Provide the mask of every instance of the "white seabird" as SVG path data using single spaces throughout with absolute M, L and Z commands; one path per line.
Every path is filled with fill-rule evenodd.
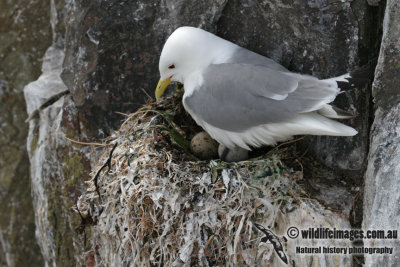
M 157 86 L 155 96 L 158 101 L 171 81 L 176 81 L 184 84 L 183 106 L 192 117 L 209 135 L 226 148 L 231 149 L 239 147 L 247 150 L 264 145 L 274 145 L 278 142 L 289 140 L 295 135 L 312 135 L 353 136 L 357 134 L 357 130 L 329 118 L 340 119 L 353 117 L 328 104 L 333 101 L 340 91 L 337 81 L 348 82 L 349 75 L 323 80 L 307 75 L 303 75 L 291 72 L 273 60 L 255 53 L 203 30 L 191 27 L 181 27 L 174 31 L 165 43 L 160 57 L 159 68 L 161 78 Z

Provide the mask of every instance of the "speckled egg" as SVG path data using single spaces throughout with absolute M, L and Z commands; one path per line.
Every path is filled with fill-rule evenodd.
M 203 131 L 197 134 L 192 138 L 190 147 L 193 154 L 200 159 L 205 160 L 216 158 L 218 158 L 218 144 L 215 140 L 211 138 L 209 134 Z

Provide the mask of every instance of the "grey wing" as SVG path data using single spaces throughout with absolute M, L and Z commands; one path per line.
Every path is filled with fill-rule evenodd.
M 190 96 L 184 96 L 185 105 L 199 118 L 212 125 L 221 129 L 238 132 L 263 124 L 282 122 L 292 119 L 297 114 L 317 110 L 327 103 L 332 102 L 338 93 L 338 88 L 330 83 L 318 80 L 314 77 L 279 71 L 261 66 L 257 66 L 246 64 L 240 64 L 224 63 L 211 65 L 202 73 L 203 83 L 200 88 L 196 88 Z
M 289 72 L 286 68 L 281 65 L 273 60 L 269 58 L 256 53 L 242 47 L 238 46 L 234 53 L 232 57 L 225 62 L 226 63 L 238 63 L 249 64 L 259 66 L 264 66 L 264 67 L 283 72 Z

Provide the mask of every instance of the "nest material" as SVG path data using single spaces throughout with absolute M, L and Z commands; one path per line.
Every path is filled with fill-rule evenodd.
M 158 104 L 149 104 L 127 118 L 120 129 L 114 136 L 112 144 L 118 143 L 111 156 L 111 169 L 99 171 L 109 159 L 111 147 L 106 148 L 97 168 L 94 169 L 92 178 L 98 173 L 97 187 L 93 179 L 89 182 L 87 193 L 80 198 L 77 205 L 83 218 L 89 218 L 93 224 L 92 231 L 93 247 L 97 247 L 97 264 L 102 265 L 155 266 L 265 266 L 272 261 L 280 261 L 271 245 L 260 245 L 260 240 L 264 235 L 254 227 L 255 222 L 275 232 L 278 218 L 299 206 L 304 193 L 294 181 L 302 175 L 284 167 L 280 160 L 281 151 L 277 150 L 275 154 L 237 163 L 224 163 L 219 160 L 199 161 L 190 155 L 188 139 L 198 130 L 192 120 L 187 117 L 177 97 L 171 97 Z

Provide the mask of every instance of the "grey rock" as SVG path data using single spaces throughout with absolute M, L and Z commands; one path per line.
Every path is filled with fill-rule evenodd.
M 381 0 L 367 0 L 369 5 L 374 6 L 378 6 L 380 4 Z
M 85 249 L 80 236 L 74 230 L 79 224 L 79 216 L 70 212 L 70 208 L 75 204 L 84 187 L 84 182 L 89 173 L 90 167 L 90 161 L 95 159 L 95 153 L 91 146 L 80 147 L 70 140 L 76 140 L 86 136 L 91 136 L 90 129 L 84 121 L 80 121 L 79 115 L 70 96 L 62 96 L 52 104 L 39 110 L 38 116 L 29 121 L 29 131 L 27 143 L 29 158 L 31 165 L 30 169 L 33 200 L 33 205 L 35 210 L 36 236 L 44 259 L 47 266 L 69 265 L 73 266 L 84 264 L 81 256 Z M 61 63 L 65 53 L 50 46 L 46 54 L 43 69 L 45 70 L 38 80 L 27 85 L 24 89 L 28 110 L 36 110 L 46 98 L 66 89 L 60 77 Z
M 0 78 L 8 82 L 10 90 L 20 92 L 26 84 L 36 79 L 40 74 L 41 59 L 44 52 L 51 43 L 51 28 L 49 22 L 49 1 L 45 0 L 22 0 L 18 2 L 12 1 L 0 1 L 0 8 L 1 12 L 0 17 L 1 33 L 0 40 Z
M 26 136 L 27 128 L 24 120 L 27 116 L 25 111 L 23 95 L 15 90 L 10 90 L 6 82 L 0 79 L 0 145 L 1 149 L 0 158 L 0 198 L 1 204 L 0 211 L 0 266 L 24 266 L 30 263 L 33 266 L 39 266 L 43 264 L 35 238 L 34 212 L 32 204 L 32 199 L 30 190 L 29 169 L 28 157 L 26 151 Z M 28 256 L 30 260 L 26 260 Z
M 1 96 L 8 91 L 8 86 L 6 82 L 6 81 L 0 79 L 0 96 Z
M 27 118 L 25 103 L 22 90 L 27 83 L 36 79 L 40 74 L 41 59 L 46 49 L 51 43 L 51 29 L 49 23 L 49 13 L 47 8 L 50 2 L 46 0 L 22 0 L 20 1 L 0 1 L 0 204 L 0 266 L 43 266 L 44 263 L 35 236 L 34 212 L 32 202 L 29 172 L 29 162 L 26 150 L 26 141 L 28 129 L 27 124 L 23 122 Z
M 117 128 L 120 124 L 122 117 L 114 112 L 133 112 L 144 103 L 147 97 L 143 90 L 152 95 L 158 79 L 158 59 L 164 42 L 171 32 L 176 28 L 183 25 L 199 26 L 210 30 L 214 28 L 227 0 L 190 2 L 186 1 L 156 1 L 74 1 L 70 11 L 66 41 L 66 55 L 62 77 L 65 83 L 71 92 L 75 103 L 84 116 L 99 128 L 107 132 L 112 128 Z
M 383 24 L 384 28 L 382 43 L 373 85 L 373 93 L 376 110 L 374 116 L 374 120 L 371 131 L 371 139 L 368 163 L 365 180 L 364 197 L 364 214 L 363 229 L 368 230 L 380 229 L 385 230 L 398 230 L 400 226 L 398 219 L 400 215 L 399 196 L 400 190 L 399 186 L 400 168 L 399 162 L 400 152 L 399 146 L 400 134 L 400 106 L 399 102 L 400 96 L 398 88 L 400 81 L 400 41 L 400 3 L 395 0 L 388 0 Z M 365 266 L 400 266 L 400 240 L 364 240 L 365 247 L 380 247 L 385 246 L 394 248 L 394 255 L 365 255 Z
M 253 1 L 249 0 L 240 1 L 229 1 L 226 6 L 218 23 L 217 32 L 220 36 L 248 49 L 271 58 L 293 71 L 316 76 L 320 78 L 327 78 L 341 75 L 349 71 L 354 64 L 358 41 L 358 31 L 357 22 L 350 5 L 350 1 L 308 1 L 296 0 L 292 1 L 282 0 Z
M 64 53 L 62 49 L 58 49 L 54 46 L 50 46 L 47 50 L 44 56 L 43 61 L 42 69 L 43 73 L 35 82 L 31 83 L 26 87 L 24 89 L 25 99 L 30 99 L 27 102 L 27 112 L 29 116 L 38 111 L 49 99 L 58 94 L 67 90 L 67 88 L 63 82 L 60 78 L 61 68 L 64 57 Z
M 71 140 L 84 141 L 97 134 L 97 129 L 91 127 L 80 115 L 70 96 L 60 93 L 68 90 L 60 77 L 64 58 L 63 39 L 63 21 L 59 19 L 65 14 L 65 2 L 55 0 L 51 3 L 53 38 L 54 44 L 48 48 L 43 59 L 41 76 L 35 81 L 30 83 L 24 88 L 24 92 L 27 109 L 30 116 L 27 143 L 30 164 L 31 188 L 35 213 L 36 237 L 46 266 L 77 266 L 84 265 L 84 257 L 82 256 L 85 251 L 83 238 L 74 229 L 79 226 L 80 218 L 69 210 L 75 204 L 84 187 L 84 182 L 90 170 L 90 161 L 96 158 L 92 146 L 82 146 Z

